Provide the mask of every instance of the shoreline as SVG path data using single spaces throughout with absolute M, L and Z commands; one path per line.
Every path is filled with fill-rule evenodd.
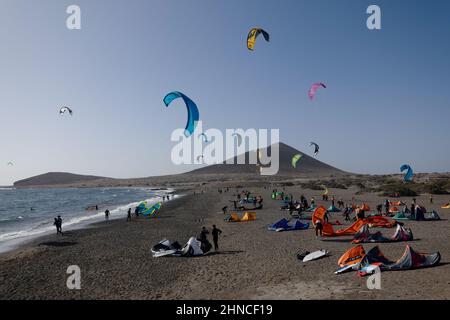
M 33 243 L 41 238 L 47 237 L 55 233 L 53 226 L 50 230 L 39 231 L 35 234 L 20 236 L 16 238 L 5 240 L 0 243 L 0 256 L 1 256 L 15 250 Z M 79 230 L 95 227 L 96 224 L 101 224 L 104 220 L 103 211 L 97 210 L 93 216 L 80 221 L 71 223 L 65 226 L 63 222 L 63 228 L 64 232 L 73 232 Z M 166 193 L 172 195 L 173 199 L 165 202 L 167 203 L 176 200 L 183 196 L 182 192 L 177 194 L 177 190 L 169 187 L 161 188 L 151 187 L 150 190 L 155 191 L 170 191 Z M 126 212 L 113 215 L 111 215 L 109 220 L 113 221 L 122 219 L 122 214 L 126 219 Z M 131 203 L 125 204 L 117 204 L 109 208 L 113 211 L 117 209 L 130 204 Z M 143 187 L 132 187 L 130 188 L 143 189 Z M 153 196 L 159 197 L 158 192 Z M 23 232 L 23 230 L 17 231 L 15 232 L 18 233 Z M 142 201 L 147 201 L 150 199 L 146 199 Z M 81 215 L 78 219 L 82 219 Z M 73 217 L 70 219 L 77 219 Z M 109 188 L 115 188 L 114 186 Z

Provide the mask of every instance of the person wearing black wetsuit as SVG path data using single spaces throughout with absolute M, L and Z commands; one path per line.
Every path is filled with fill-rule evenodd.
M 218 239 L 219 235 L 223 232 L 220 229 L 216 228 L 216 225 L 213 225 L 212 234 L 214 245 L 215 250 L 216 252 L 219 248 L 218 243 Z

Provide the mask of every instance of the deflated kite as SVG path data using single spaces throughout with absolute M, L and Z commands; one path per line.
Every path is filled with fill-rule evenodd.
M 187 123 L 185 129 L 184 133 L 187 138 L 194 132 L 196 127 L 199 120 L 199 112 L 196 104 L 192 100 L 182 93 L 177 91 L 175 91 L 166 95 L 163 100 L 167 108 L 170 105 L 172 101 L 178 98 L 182 98 L 186 106 L 188 113 Z
M 310 146 L 314 146 L 314 155 L 315 155 L 317 156 L 319 152 L 319 146 L 318 144 L 314 142 L 310 142 Z
M 61 108 L 59 112 L 61 114 L 59 115 L 63 115 L 67 112 L 71 115 L 73 115 L 73 113 L 72 109 L 66 106 L 65 106 Z
M 292 161 L 292 167 L 295 168 L 296 168 L 296 165 L 298 161 L 299 161 L 302 156 L 302 154 L 297 154 L 293 156 Z
M 270 41 L 270 37 L 268 33 L 262 29 L 260 28 L 252 28 L 248 34 L 247 41 L 247 45 L 248 49 L 253 51 L 256 39 L 259 35 L 260 34 L 262 34 L 265 40 L 268 42 Z
M 308 90 L 308 95 L 311 100 L 314 99 L 315 96 L 317 91 L 320 87 L 325 88 L 326 88 L 326 85 L 323 83 L 314 83 L 311 87 L 309 91 Z
M 404 176 L 404 181 L 412 181 L 413 177 L 413 171 L 409 164 L 405 164 L 401 166 L 400 169 L 401 172 L 406 171 L 405 175 Z

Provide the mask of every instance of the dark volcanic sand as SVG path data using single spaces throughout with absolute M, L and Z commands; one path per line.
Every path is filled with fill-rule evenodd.
M 256 187 L 248 188 L 256 194 L 262 194 L 265 200 L 265 209 L 257 211 L 257 221 L 245 223 L 225 223 L 220 209 L 225 205 L 232 207 L 231 201 L 234 190 L 219 196 L 216 187 L 204 186 L 205 194 L 189 195 L 165 205 L 156 219 L 139 218 L 127 223 L 123 220 L 97 224 L 95 228 L 69 232 L 62 237 L 53 235 L 42 238 L 18 250 L 0 256 L 0 299 L 263 299 L 448 299 L 450 295 L 450 251 L 448 211 L 438 208 L 441 203 L 450 202 L 448 196 L 436 196 L 434 207 L 444 220 L 436 222 L 406 222 L 407 227 L 412 228 L 416 240 L 409 243 L 416 250 L 426 252 L 440 251 L 442 256 L 441 266 L 425 269 L 382 273 L 382 290 L 367 290 L 366 279 L 358 278 L 355 272 L 337 276 L 333 274 L 337 267 L 337 258 L 353 245 L 341 238 L 316 239 L 312 230 L 276 233 L 267 231 L 268 225 L 290 214 L 279 210 L 279 201 L 270 200 L 270 190 Z M 192 258 L 151 258 L 150 248 L 164 237 L 184 244 L 190 236 L 197 236 L 202 224 L 210 228 L 214 222 L 224 233 L 220 240 L 221 253 Z M 295 255 L 300 250 L 317 250 L 322 248 L 331 251 L 333 256 L 308 263 L 299 262 Z M 82 290 L 68 290 L 66 286 L 66 268 L 75 264 L 81 268 Z M 401 256 L 406 243 L 380 244 L 386 256 L 395 260 Z M 301 191 L 309 199 L 313 194 L 317 200 L 322 192 L 290 187 L 285 189 L 298 199 Z M 384 199 L 372 194 L 365 194 L 355 198 L 367 203 L 373 208 Z M 330 193 L 349 202 L 355 190 L 330 189 Z M 428 196 L 424 195 L 417 200 L 428 206 Z M 393 234 L 394 229 L 380 229 L 388 237 Z M 341 214 L 333 214 L 330 219 L 343 221 Z M 365 245 L 366 250 L 375 245 Z M 404 198 L 409 204 L 412 199 Z

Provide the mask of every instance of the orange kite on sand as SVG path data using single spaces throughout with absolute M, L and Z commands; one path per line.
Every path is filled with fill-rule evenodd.
M 358 245 L 358 246 L 352 248 L 346 252 L 339 258 L 338 263 L 339 267 L 344 267 L 349 265 L 353 265 L 360 262 L 364 258 L 366 254 L 363 246 L 362 245 Z

